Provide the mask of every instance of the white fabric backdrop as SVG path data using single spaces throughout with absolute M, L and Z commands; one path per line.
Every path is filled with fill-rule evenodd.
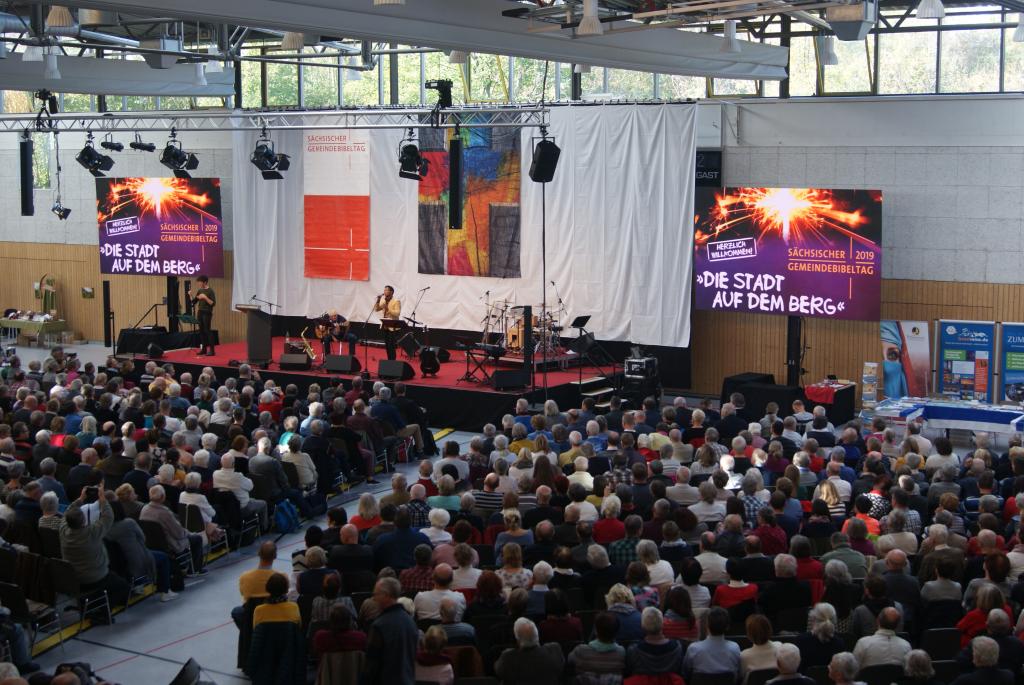
M 418 289 L 430 286 L 416 314 L 432 328 L 478 330 L 485 311 L 483 294 L 489 289 L 491 300 L 507 298 L 519 304 L 540 304 L 545 283 L 549 308 L 557 303 L 553 281 L 571 316 L 592 314 L 589 329 L 605 340 L 625 340 L 648 345 L 681 346 L 689 345 L 697 106 L 691 104 L 558 106 L 551 108 L 549 133 L 563 150 L 553 182 L 547 184 L 547 282 L 541 276 L 541 185 L 529 181 L 528 172 L 535 129 L 524 129 L 522 153 L 522 277 L 517 279 L 477 278 L 417 273 L 417 184 L 397 176 L 397 151 L 402 131 L 371 131 L 371 279 L 367 282 L 303 278 L 302 154 L 295 154 L 283 181 L 264 181 L 248 158 L 257 137 L 254 132 L 235 132 L 233 172 L 234 246 L 233 304 L 248 303 L 252 296 L 280 304 L 284 315 L 315 316 L 333 307 L 354 320 L 363 320 L 385 284 L 393 285 L 403 304 L 403 315 L 410 315 Z M 301 150 L 301 132 L 283 131 L 273 133 L 278 152 Z

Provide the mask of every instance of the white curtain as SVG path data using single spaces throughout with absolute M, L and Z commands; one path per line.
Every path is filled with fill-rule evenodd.
M 478 330 L 485 313 L 484 296 L 538 306 L 545 295 L 549 309 L 556 308 L 559 295 L 568 309 L 563 325 L 580 314 L 593 315 L 588 328 L 604 340 L 625 340 L 648 345 L 681 346 L 689 345 L 696 129 L 696 105 L 629 105 L 559 106 L 551 108 L 549 132 L 562 150 L 554 180 L 546 186 L 546 279 L 541 268 L 541 186 L 527 177 L 537 129 L 524 129 L 522 140 L 522 278 L 510 279 L 460 277 L 417 273 L 417 183 L 397 177 L 397 151 L 402 131 L 373 131 L 370 141 L 371 279 L 365 282 L 303 278 L 303 250 L 301 133 L 274 133 L 277 150 L 294 155 L 284 181 L 264 181 L 248 159 L 257 135 L 249 132 L 235 132 L 233 201 L 235 253 L 233 303 L 248 303 L 253 296 L 280 304 L 280 314 L 314 316 L 334 307 L 351 319 L 362 320 L 385 285 L 394 285 L 405 315 L 411 314 L 419 289 L 428 288 L 415 314 L 433 328 Z

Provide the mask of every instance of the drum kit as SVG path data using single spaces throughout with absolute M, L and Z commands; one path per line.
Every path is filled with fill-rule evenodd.
M 525 356 L 526 332 L 528 320 L 532 331 L 533 349 L 533 356 L 546 354 L 551 358 L 565 353 L 560 337 L 564 327 L 559 323 L 566 314 L 566 307 L 560 303 L 558 308 L 546 310 L 543 305 L 524 306 L 515 304 L 506 299 L 487 303 L 487 314 L 481 322 L 482 334 L 482 343 L 501 345 L 509 356 Z M 528 308 L 530 312 L 529 319 L 526 313 Z

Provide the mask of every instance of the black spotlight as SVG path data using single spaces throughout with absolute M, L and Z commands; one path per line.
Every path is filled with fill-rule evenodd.
M 250 159 L 251 163 L 261 171 L 262 177 L 266 180 L 279 180 L 284 177 L 278 172 L 288 170 L 290 166 L 290 159 L 288 155 L 281 153 L 276 153 L 272 142 L 266 134 L 266 129 L 263 129 L 260 138 L 257 142 Z
M 142 141 L 140 134 L 136 133 L 133 141 L 129 143 L 129 147 L 134 150 L 149 152 L 155 152 L 156 148 L 156 145 L 152 143 L 147 143 Z
M 103 177 L 105 172 L 110 170 L 114 164 L 114 160 L 109 156 L 101 153 L 95 150 L 94 145 L 93 135 L 90 131 L 87 136 L 87 142 L 75 159 L 95 177 Z
M 64 207 L 58 197 L 51 208 L 51 212 L 61 220 L 67 220 L 72 210 Z
M 195 153 L 184 151 L 181 146 L 181 142 L 176 139 L 176 130 L 172 129 L 170 138 L 167 143 L 161 155 L 160 160 L 161 164 L 172 170 L 177 178 L 192 178 L 188 172 L 198 167 L 198 159 Z
M 101 147 L 107 150 L 118 152 L 122 152 L 125 146 L 121 143 L 117 142 L 112 139 L 112 134 L 108 133 L 101 143 Z
M 414 180 L 419 180 L 427 176 L 429 164 L 427 160 L 423 158 L 414 138 L 412 128 L 408 132 L 408 137 L 400 142 L 399 161 L 400 166 L 399 177 Z

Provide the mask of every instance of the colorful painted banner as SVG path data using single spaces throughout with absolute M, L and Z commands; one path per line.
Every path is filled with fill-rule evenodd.
M 99 237 L 100 272 L 107 274 L 156 275 L 165 276 L 193 276 L 202 273 L 212 277 L 222 277 L 224 272 L 220 185 L 220 178 L 105 178 L 96 178 L 97 214 Z
M 940 320 L 938 324 L 938 360 L 940 364 L 938 378 L 938 393 L 949 397 L 986 402 L 992 401 L 995 334 L 995 322 L 989 322 Z
M 697 308 L 703 309 L 861 320 L 879 320 L 881 297 L 881 190 L 835 190 L 804 188 L 727 188 L 715 194 L 713 205 L 695 208 L 694 275 Z
M 916 397 L 926 397 L 930 395 L 931 359 L 931 340 L 928 321 L 905 321 L 883 320 L 880 327 L 883 363 L 883 396 L 887 398 Z
M 1024 402 L 1024 323 L 1003 322 L 1001 326 L 1000 339 L 1001 376 L 999 401 L 1007 401 L 1017 403 Z
M 308 131 L 304 133 L 303 163 L 304 221 L 304 273 L 305 277 L 347 280 L 370 280 L 370 157 L 368 132 L 364 130 L 338 129 Z

